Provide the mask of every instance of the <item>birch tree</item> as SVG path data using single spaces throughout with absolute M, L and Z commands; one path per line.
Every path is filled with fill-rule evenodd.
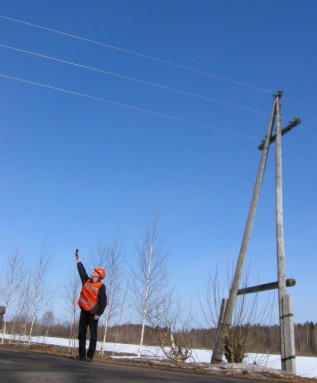
M 14 300 L 18 293 L 20 280 L 20 275 L 24 273 L 22 272 L 23 265 L 22 258 L 20 249 L 17 248 L 8 254 L 7 263 L 4 282 L 6 287 L 2 291 L 2 295 L 4 302 L 5 308 L 5 312 L 3 321 L 2 338 L 1 343 L 4 344 L 4 335 L 6 332 L 7 320 L 10 310 L 14 311 L 12 307 Z
M 45 312 L 42 317 L 42 324 L 45 328 L 44 338 L 47 338 L 49 335 L 49 331 L 51 327 L 54 322 L 55 318 L 54 314 L 52 310 L 49 310 Z
M 27 332 L 27 328 L 29 321 L 29 313 L 31 298 L 31 290 L 30 286 L 31 276 L 29 271 L 23 266 L 23 270 L 20 270 L 20 275 L 18 279 L 18 287 L 14 296 L 14 304 L 11 310 L 12 314 L 10 324 L 11 322 L 11 329 L 9 343 L 15 340 L 14 339 L 15 335 L 20 335 L 25 336 Z
M 28 325 L 30 321 L 30 313 L 29 315 L 31 305 L 32 297 L 31 281 L 32 281 L 31 271 L 28 270 L 21 281 L 21 292 L 19 296 L 19 308 L 16 313 L 16 318 L 17 322 L 22 321 L 23 325 L 22 330 L 23 328 L 22 335 L 23 339 L 26 339 L 27 333 Z
M 132 288 L 135 307 L 138 314 L 141 319 L 141 332 L 138 353 L 139 358 L 142 353 L 144 339 L 145 325 L 154 315 L 158 316 L 158 312 L 162 313 L 166 299 L 166 294 L 168 283 L 167 268 L 166 264 L 167 260 L 163 250 L 163 239 L 159 232 L 159 222 L 156 217 L 151 224 L 147 225 L 142 241 L 137 247 L 137 263 L 132 271 Z
M 107 275 L 105 281 L 107 288 L 107 306 L 105 312 L 105 317 L 103 337 L 100 353 L 103 356 L 105 347 L 110 320 L 119 313 L 123 303 L 120 297 L 122 290 L 124 274 L 122 265 L 123 263 L 123 242 L 118 233 L 109 244 L 105 243 L 104 241 L 100 241 L 96 252 L 92 257 L 94 263 L 100 265 L 105 265 Z
M 65 285 L 64 290 L 66 293 L 64 297 L 66 306 L 67 318 L 69 325 L 69 352 L 73 353 L 75 346 L 75 340 L 76 338 L 75 333 L 76 319 L 78 308 L 77 302 L 78 300 L 81 287 L 81 282 L 79 277 L 78 279 L 77 270 L 70 279 L 68 279 Z
M 122 289 L 122 294 L 120 294 L 120 300 L 121 304 L 118 311 L 118 323 L 117 328 L 115 334 L 114 344 L 112 356 L 116 355 L 115 354 L 116 348 L 116 344 L 118 341 L 119 336 L 120 326 L 122 323 L 122 318 L 124 313 L 128 308 L 128 306 L 126 305 L 128 294 L 129 284 L 129 280 L 125 285 L 125 287 L 123 291 Z
M 44 245 L 40 253 L 40 255 L 32 276 L 31 282 L 33 286 L 33 290 L 31 305 L 31 320 L 29 332 L 28 336 L 29 338 L 28 343 L 30 344 L 34 325 L 38 312 L 48 303 L 49 295 L 49 290 L 46 283 L 47 279 L 47 275 L 50 258 L 47 249 Z

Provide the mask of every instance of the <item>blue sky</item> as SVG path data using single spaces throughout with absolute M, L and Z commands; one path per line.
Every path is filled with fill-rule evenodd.
M 30 265 L 36 259 L 45 240 L 52 254 L 51 277 L 54 282 L 61 280 L 72 270 L 74 249 L 79 247 L 84 261 L 100 239 L 108 240 L 119 230 L 125 243 L 126 265 L 132 265 L 136 245 L 143 236 L 146 221 L 158 213 L 173 282 L 185 305 L 197 301 L 197 291 L 202 290 L 209 273 L 217 267 L 225 280 L 228 266 L 233 267 L 238 256 L 251 199 L 261 153 L 257 148 L 265 136 L 275 92 L 281 89 L 286 93 L 282 99 L 283 128 L 296 115 L 304 122 L 283 138 L 283 181 L 284 227 L 287 276 L 297 279 L 297 286 L 288 290 L 294 299 L 295 322 L 317 321 L 316 288 L 316 164 L 315 147 L 317 142 L 316 83 L 317 2 L 310 0 L 270 1 L 140 0 L 78 1 L 32 1 L 2 0 L 0 6 L 0 84 L 1 88 L 0 169 L 0 252 L 2 265 L 9 251 L 19 246 Z M 265 283 L 277 280 L 275 225 L 275 144 L 271 149 L 253 232 L 247 257 L 250 268 L 250 283 Z M 53 57 L 65 62 L 52 61 L 46 57 Z M 82 65 L 68 65 L 65 61 Z

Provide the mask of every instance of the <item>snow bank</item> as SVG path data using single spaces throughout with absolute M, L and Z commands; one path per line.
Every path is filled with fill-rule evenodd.
M 281 370 L 281 360 L 279 355 L 256 354 L 250 353 L 245 357 L 245 363 L 251 365 L 256 365 Z M 296 372 L 298 376 L 313 378 L 317 378 L 317 357 L 308 357 L 296 356 Z M 118 353 L 129 356 L 134 358 L 137 357 L 139 346 L 135 345 L 118 343 L 106 343 L 104 350 L 105 351 L 118 354 Z M 35 337 L 31 337 L 31 343 L 38 343 L 47 344 L 70 347 L 77 347 L 77 340 L 71 342 L 67 339 L 37 336 Z M 192 356 L 187 362 L 206 363 L 210 363 L 212 352 L 212 350 L 192 349 Z M 142 358 L 162 359 L 165 358 L 164 354 L 160 347 L 150 346 L 144 346 L 142 350 Z M 20 341 L 28 341 L 28 337 L 4 335 L 5 339 L 12 339 Z M 98 342 L 97 346 L 97 350 L 101 350 L 101 342 Z

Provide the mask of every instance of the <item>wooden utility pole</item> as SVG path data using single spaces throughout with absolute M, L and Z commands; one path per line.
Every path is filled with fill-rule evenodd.
M 270 144 L 276 141 L 276 224 L 278 268 L 279 310 L 280 314 L 281 348 L 282 369 L 291 372 L 295 374 L 295 357 L 294 334 L 292 307 L 291 297 L 286 294 L 286 284 L 285 261 L 283 223 L 282 192 L 282 162 L 281 137 L 301 122 L 298 118 L 294 119 L 286 128 L 282 130 L 281 125 L 281 100 L 282 92 L 278 92 L 274 98 L 273 108 L 269 125 L 265 141 L 259 146 L 259 150 L 263 150 L 254 191 L 247 221 L 240 251 L 232 284 L 229 295 L 228 301 L 223 304 L 222 310 L 224 310 L 219 317 L 216 344 L 212 354 L 211 363 L 218 363 L 222 361 L 224 350 L 224 343 L 225 339 L 229 334 L 235 303 L 238 294 L 245 294 L 245 292 L 238 291 L 244 264 L 253 226 L 260 192 L 263 180 L 266 163 Z M 276 136 L 272 136 L 275 119 L 277 120 L 276 129 Z
M 264 145 L 261 159 L 251 204 L 240 251 L 232 284 L 230 291 L 229 297 L 223 317 L 222 323 L 218 324 L 218 335 L 215 348 L 213 351 L 211 361 L 213 363 L 221 362 L 224 351 L 224 339 L 228 336 L 231 324 L 235 304 L 243 269 L 244 264 L 254 222 L 258 201 L 263 180 L 264 174 L 269 148 L 269 146 L 275 120 L 276 110 L 276 99 L 274 102 L 270 120 Z
M 283 218 L 282 189 L 282 141 L 281 114 L 281 93 L 279 92 L 276 96 L 276 113 L 277 117 L 276 132 L 276 228 L 277 250 L 278 274 L 278 287 L 279 305 L 280 327 L 281 360 L 282 364 L 282 369 L 296 374 L 295 351 L 293 317 L 291 297 L 286 294 L 286 280 L 285 257 L 284 237 Z

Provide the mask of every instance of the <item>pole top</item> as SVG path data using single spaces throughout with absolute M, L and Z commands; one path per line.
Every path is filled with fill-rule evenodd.
M 272 95 L 275 97 L 282 97 L 284 93 L 284 91 L 283 90 L 279 90 L 274 94 Z

